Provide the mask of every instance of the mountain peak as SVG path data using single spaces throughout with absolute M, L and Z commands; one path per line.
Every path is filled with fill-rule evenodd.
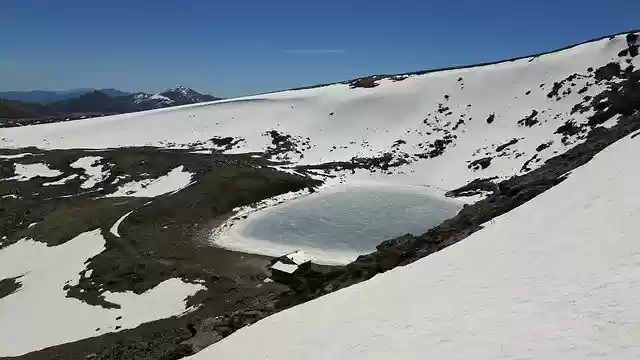
M 179 85 L 172 88 L 167 89 L 163 92 L 176 92 L 183 93 L 194 92 L 196 91 L 192 89 L 181 85 Z

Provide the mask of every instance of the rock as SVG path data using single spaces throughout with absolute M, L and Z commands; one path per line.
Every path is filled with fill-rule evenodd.
M 175 360 L 183 358 L 194 354 L 195 352 L 191 344 L 181 343 L 179 345 L 167 352 L 164 358 L 168 360 Z
M 549 147 L 553 144 L 553 141 L 548 141 L 550 142 L 546 142 L 539 145 L 536 149 L 537 152 L 543 151 L 545 149 Z
M 335 284 L 330 284 L 326 286 L 325 285 L 324 290 L 327 294 L 328 293 L 335 291 L 337 287 Z
M 376 81 L 380 78 L 376 76 L 369 76 L 367 77 L 359 78 L 348 82 L 348 85 L 349 83 L 351 89 L 360 88 L 371 88 L 375 87 L 379 85 Z
M 387 250 L 391 248 L 405 247 L 409 247 L 416 239 L 412 234 L 406 234 L 401 236 L 391 239 L 385 241 L 380 244 L 376 247 L 378 251 L 383 251 Z
M 539 122 L 536 118 L 538 114 L 538 111 L 534 109 L 530 115 L 518 121 L 518 125 L 522 126 L 531 127 L 539 123 Z
M 481 194 L 484 192 L 492 192 L 497 189 L 497 185 L 493 181 L 497 179 L 497 177 L 492 177 L 490 178 L 480 178 L 476 179 L 465 185 L 457 189 L 452 190 L 445 193 L 445 196 L 450 197 L 460 197 L 471 196 Z
M 496 152 L 500 152 L 510 146 L 516 144 L 519 140 L 515 138 L 508 142 L 497 147 L 496 148 Z
M 474 161 L 469 164 L 468 168 L 473 170 L 475 171 L 481 169 L 485 169 L 490 166 L 492 159 L 491 157 L 486 157 Z
M 495 119 L 495 114 L 490 114 L 486 121 L 489 124 L 493 123 Z
M 194 353 L 199 351 L 223 339 L 223 336 L 215 330 L 209 330 L 207 331 L 201 331 L 191 338 L 187 340 L 182 342 L 181 345 L 187 345 L 192 349 Z

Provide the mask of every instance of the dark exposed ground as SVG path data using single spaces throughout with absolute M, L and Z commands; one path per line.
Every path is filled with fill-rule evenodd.
M 622 137 L 640 134 L 640 71 L 629 67 L 623 69 L 609 64 L 595 71 L 597 81 L 612 81 L 608 89 L 577 107 L 576 111 L 597 110 L 587 123 L 558 129 L 559 134 L 584 134 L 584 142 L 563 154 L 550 159 L 541 167 L 526 174 L 498 183 L 491 179 L 478 179 L 464 187 L 451 191 L 449 196 L 465 196 L 479 192 L 490 193 L 485 199 L 463 208 L 458 215 L 419 236 L 407 235 L 381 243 L 376 252 L 362 256 L 346 267 L 313 267 L 287 285 L 263 282 L 267 258 L 217 249 L 199 243 L 210 229 L 235 207 L 274 195 L 315 185 L 311 179 L 282 173 L 259 166 L 265 161 L 246 156 L 198 155 L 183 152 L 145 148 L 125 149 L 90 153 L 114 164 L 110 178 L 104 182 L 104 192 L 116 189 L 109 184 L 118 174 L 131 173 L 134 180 L 146 172 L 156 177 L 179 165 L 197 174 L 195 184 L 173 195 L 157 197 L 152 203 L 144 206 L 148 199 L 93 199 L 99 192 L 61 199 L 55 197 L 77 191 L 78 182 L 53 189 L 38 187 L 44 180 L 36 179 L 22 183 L 0 181 L 0 194 L 19 194 L 22 199 L 1 199 L 0 230 L 10 234 L 4 245 L 26 236 L 57 245 L 84 231 L 100 227 L 107 240 L 107 250 L 92 260 L 88 267 L 94 270 L 90 279 L 81 279 L 79 286 L 86 290 L 83 295 L 71 288 L 71 294 L 101 305 L 96 283 L 114 291 L 130 289 L 141 293 L 169 277 L 180 277 L 185 280 L 204 279 L 208 290 L 196 295 L 190 302 L 203 304 L 198 310 L 183 317 L 155 321 L 134 329 L 54 347 L 20 357 L 24 359 L 156 359 L 176 359 L 190 354 L 246 325 L 286 308 L 368 279 L 377 274 L 415 261 L 455 243 L 480 230 L 482 224 L 517 207 L 562 181 L 571 170 L 586 163 L 597 153 Z M 70 173 L 68 164 L 87 153 L 75 150 L 50 152 L 20 160 L 21 163 L 46 160 L 52 167 Z M 321 164 L 306 170 L 326 170 L 394 167 L 395 163 L 384 157 L 341 163 Z M 113 236 L 107 231 L 119 217 L 132 209 L 136 209 L 120 226 L 121 239 Z M 608 129 L 597 126 L 618 115 L 618 124 Z M 0 167 L 0 177 L 11 175 L 4 161 Z M 26 226 L 33 222 L 40 222 L 31 229 Z M 36 149 L 26 149 L 31 152 L 42 153 Z M 561 94 L 561 84 L 556 91 Z
M 5 279 L 0 279 L 0 299 L 12 294 L 21 288 L 21 284 L 18 279 L 19 278 L 9 278 Z
M 0 117 L 0 128 L 32 125 L 49 123 L 69 121 L 80 119 L 113 115 L 117 113 L 102 113 L 92 112 L 90 113 L 73 113 L 56 115 L 46 116 L 29 117 L 16 119 Z
M 2 161 L 0 177 L 10 177 L 13 173 L 13 162 L 24 164 L 42 162 L 65 173 L 55 178 L 35 178 L 25 182 L 0 181 L 0 197 L 11 193 L 19 198 L 5 197 L 0 199 L 0 233 L 9 235 L 0 244 L 0 249 L 26 236 L 51 245 L 59 245 L 85 231 L 100 228 L 107 242 L 105 251 L 93 258 L 86 268 L 94 270 L 88 278 L 83 270 L 79 285 L 68 289 L 68 295 L 99 306 L 115 306 L 101 299 L 101 291 L 132 291 L 142 293 L 169 278 L 179 277 L 186 281 L 203 279 L 207 288 L 190 299 L 189 304 L 203 304 L 198 310 L 183 318 L 161 320 L 130 330 L 64 345 L 23 356 L 27 359 L 83 359 L 87 354 L 98 353 L 97 358 L 112 359 L 129 358 L 167 358 L 180 342 L 191 337 L 187 323 L 200 324 L 194 319 L 221 316 L 257 304 L 269 304 L 277 293 L 288 290 L 281 284 L 263 282 L 269 258 L 261 256 L 228 251 L 207 244 L 210 230 L 237 206 L 246 205 L 271 196 L 316 185 L 317 181 L 280 172 L 264 166 L 266 161 L 244 156 L 190 154 L 186 151 L 133 148 L 90 152 L 79 150 L 46 151 L 30 148 L 17 151 L 2 151 L 2 155 L 30 152 L 32 156 Z M 114 191 L 122 182 L 162 176 L 180 164 L 194 174 L 194 184 L 173 195 L 160 196 L 153 199 L 143 198 L 96 198 Z M 42 183 L 58 180 L 72 173 L 82 174 L 84 170 L 72 168 L 68 165 L 83 156 L 101 156 L 103 165 L 110 167 L 110 176 L 95 187 L 97 191 L 79 192 L 80 179 L 74 179 L 63 185 L 44 187 Z M 8 279 L 0 281 L 0 295 L 4 296 L 16 290 L 15 281 Z M 117 219 L 131 210 L 136 210 L 119 225 L 120 239 L 108 231 Z M 132 174 L 127 179 L 111 184 L 119 175 Z M 78 194 L 71 197 L 61 197 L 69 194 Z

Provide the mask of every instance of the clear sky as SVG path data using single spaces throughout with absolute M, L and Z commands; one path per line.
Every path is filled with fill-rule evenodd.
M 114 0 L 102 1 L 80 0 L 0 0 L 0 91 L 41 89 L 60 90 L 83 87 L 112 87 L 130 91 L 157 91 L 179 84 L 216 95 L 230 96 L 340 80 L 376 73 L 392 73 L 493 60 L 548 50 L 607 34 L 640 27 L 640 0 L 539 0 L 535 1 L 497 0 L 488 1 L 468 0 L 435 1 L 407 0 L 382 1 L 376 0 Z

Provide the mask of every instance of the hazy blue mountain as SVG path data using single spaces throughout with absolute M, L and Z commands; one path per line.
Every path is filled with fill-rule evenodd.
M 155 94 L 145 93 L 130 93 L 111 88 L 98 90 L 90 89 L 75 89 L 63 92 L 38 91 L 20 92 L 0 92 L 0 127 L 15 126 L 68 120 L 72 119 L 140 111 L 216 100 L 221 99 L 210 95 L 199 93 L 192 89 L 180 86 Z
M 23 91 L 14 91 L 0 92 L 0 98 L 9 100 L 36 103 L 52 103 L 65 100 L 73 99 L 97 90 L 107 95 L 113 97 L 128 96 L 132 94 L 130 93 L 111 88 L 107 89 L 78 88 L 65 91 L 47 91 L 43 90 Z

